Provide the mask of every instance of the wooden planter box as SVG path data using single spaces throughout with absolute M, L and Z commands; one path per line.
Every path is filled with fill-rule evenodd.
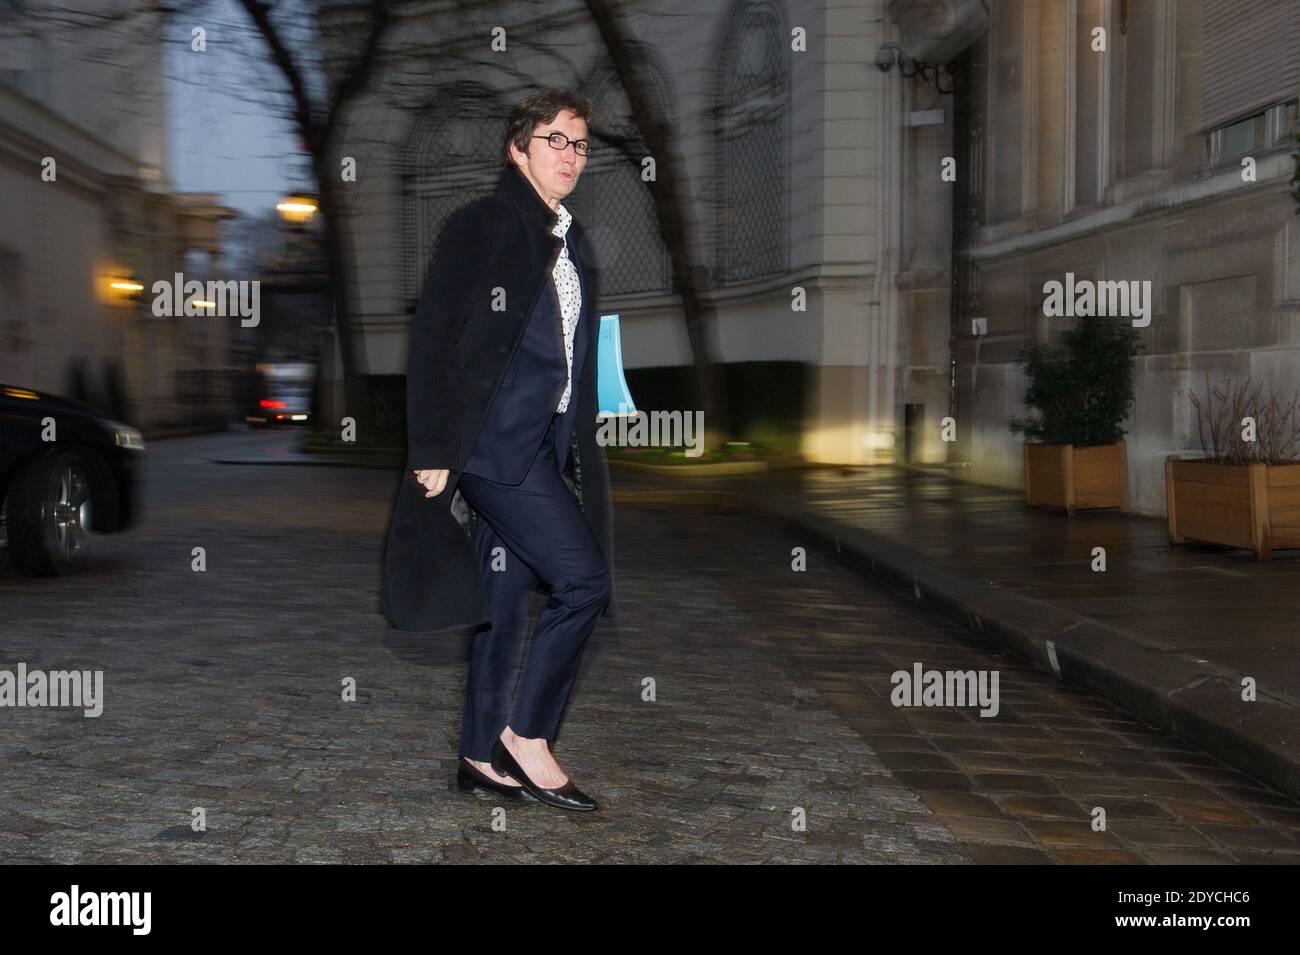
M 1030 442 L 1024 443 L 1024 482 L 1026 503 L 1031 506 L 1045 505 L 1063 508 L 1070 516 L 1079 508 L 1118 508 L 1122 511 L 1128 511 L 1126 450 L 1125 442 L 1119 441 L 1112 444 L 1077 448 L 1069 444 L 1049 444 Z
M 1181 544 L 1187 538 L 1253 550 L 1260 561 L 1269 560 L 1273 548 L 1300 548 L 1300 463 L 1273 465 L 1258 463 L 1234 465 L 1180 459 L 1174 454 L 1166 458 L 1166 491 L 1170 541 Z

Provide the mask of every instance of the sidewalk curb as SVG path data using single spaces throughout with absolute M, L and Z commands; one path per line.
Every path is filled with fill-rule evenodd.
M 774 471 L 796 470 L 811 467 L 800 455 L 781 455 L 761 460 L 747 460 L 698 464 L 663 465 L 640 462 L 618 457 L 607 457 L 607 464 L 610 471 L 621 471 L 650 474 L 667 477 L 706 478 L 759 474 Z
M 307 458 L 276 459 L 231 457 L 211 457 L 206 460 L 212 463 L 228 465 L 270 466 L 328 467 L 362 468 L 398 471 L 402 469 L 402 460 L 385 462 L 360 458 L 352 460 L 322 457 L 317 459 Z
M 1291 797 L 1300 799 L 1300 762 L 1292 751 L 1268 741 L 1280 740 L 1289 745 L 1297 736 L 1300 714 L 1292 704 L 1259 688 L 1255 704 L 1241 701 L 1241 677 L 1171 650 L 1164 650 L 1132 634 L 1029 597 L 984 586 L 898 542 L 806 512 L 786 514 L 746 494 L 750 506 L 765 517 L 787 523 L 835 550 L 842 561 L 886 578 L 951 619 L 1066 680 L 1100 695 L 1131 713 L 1190 742 Z
M 959 624 L 1066 681 L 1095 693 L 1130 713 L 1201 748 L 1230 765 L 1296 799 L 1300 799 L 1300 754 L 1295 750 L 1300 733 L 1300 709 L 1295 702 L 1266 690 L 1266 674 L 1257 674 L 1257 702 L 1241 701 L 1241 676 L 1129 633 L 1036 599 L 982 584 L 895 540 L 806 511 L 786 511 L 744 490 L 684 494 L 670 490 L 625 492 L 614 499 L 634 503 L 680 503 L 740 507 L 775 524 L 795 529 L 854 569 L 881 577 Z
M 223 433 L 232 429 L 227 427 L 205 426 L 193 426 L 195 427 L 180 428 L 171 430 L 147 431 L 142 431 L 142 437 L 146 442 L 161 441 L 177 438 Z
M 658 465 L 618 459 L 607 459 L 607 465 L 610 471 L 618 470 L 663 476 L 691 478 L 729 476 L 744 474 L 766 473 L 771 467 L 767 461 L 744 461 L 694 465 Z

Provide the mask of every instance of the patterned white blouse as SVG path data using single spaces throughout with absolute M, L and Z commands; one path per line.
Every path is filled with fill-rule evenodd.
M 566 411 L 571 397 L 574 338 L 581 310 L 581 292 L 579 278 L 575 267 L 568 253 L 566 238 L 563 247 L 553 269 L 553 277 L 561 308 L 568 373 L 568 382 L 556 410 L 560 414 Z M 564 238 L 572 221 L 572 216 L 561 203 L 557 210 L 559 219 L 553 230 L 554 235 Z

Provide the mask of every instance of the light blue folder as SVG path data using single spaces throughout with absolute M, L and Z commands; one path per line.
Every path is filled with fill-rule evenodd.
M 621 338 L 618 314 L 600 316 L 598 351 L 598 417 L 630 416 L 636 414 L 636 409 L 624 376 L 621 348 Z

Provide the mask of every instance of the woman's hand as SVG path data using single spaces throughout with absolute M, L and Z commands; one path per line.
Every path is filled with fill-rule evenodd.
M 418 483 L 426 489 L 425 498 L 438 496 L 445 488 L 449 474 L 449 469 L 426 469 L 414 471 Z

